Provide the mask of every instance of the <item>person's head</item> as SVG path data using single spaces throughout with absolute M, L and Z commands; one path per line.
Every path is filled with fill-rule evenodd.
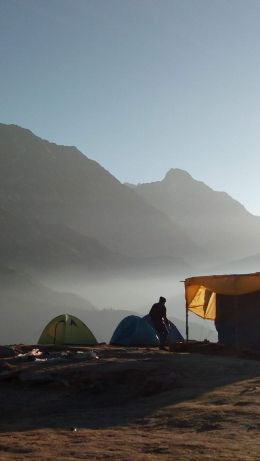
M 166 302 L 166 298 L 162 296 L 160 296 L 159 301 L 160 304 L 165 304 Z

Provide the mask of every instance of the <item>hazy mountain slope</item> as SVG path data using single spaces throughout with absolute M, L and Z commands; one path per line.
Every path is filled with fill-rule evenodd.
M 34 227 L 43 228 L 46 238 L 50 235 L 55 245 L 67 238 L 68 230 L 75 233 L 75 241 L 78 235 L 93 238 L 114 252 L 133 257 L 159 257 L 163 256 L 184 257 L 197 252 L 197 247 L 179 225 L 142 199 L 133 191 L 123 185 L 102 167 L 82 154 L 74 147 L 59 146 L 40 139 L 27 130 L 11 125 L 0 125 L 0 208 L 18 219 L 22 220 L 29 238 L 32 229 L 33 239 L 36 233 Z
M 249 257 L 231 261 L 224 266 L 225 272 L 238 273 L 243 273 L 260 272 L 260 253 L 254 255 Z M 221 271 L 220 270 L 220 269 L 217 265 L 216 269 L 216 273 Z M 222 272 L 223 271 L 223 267 L 221 267 Z
M 123 268 L 127 263 L 127 259 L 111 251 L 95 239 L 77 233 L 65 225 L 49 224 L 45 222 L 26 214 L 26 212 L 23 217 L 20 213 L 11 212 L 0 208 L 0 247 L 1 261 L 13 266 L 26 268 L 30 272 L 51 272 L 57 268 L 65 272 L 76 270 L 83 270 L 94 274 L 98 271 L 104 271 L 109 270 L 113 272 L 116 268 Z
M 188 235 L 200 245 L 216 259 L 222 261 L 237 258 L 241 258 L 259 252 L 260 246 L 260 218 L 252 215 L 239 203 L 224 192 L 216 192 L 202 182 L 194 180 L 187 172 L 177 169 L 171 169 L 162 181 L 136 185 L 138 186 L 129 185 L 142 197 L 149 203 L 156 207 L 183 226 Z
M 85 312 L 94 308 L 90 302 L 75 295 L 59 293 L 51 290 L 32 277 L 27 274 L 9 267 L 0 265 L 0 299 L 1 311 L 0 340 L 1 344 L 14 342 L 35 343 L 38 339 L 42 329 L 55 315 L 68 312 L 76 315 L 80 312 Z M 82 316 L 82 320 L 86 322 L 86 317 Z
M 89 300 L 80 297 L 74 294 L 66 292 L 62 293 L 54 291 L 43 285 L 27 274 L 18 271 L 12 268 L 0 265 L 0 301 L 1 309 L 0 344 L 23 343 L 36 343 L 43 329 L 50 320 L 57 315 L 64 313 L 69 313 L 75 315 L 88 325 L 96 337 L 99 342 L 109 342 L 115 329 L 121 320 L 128 315 L 138 315 L 143 316 L 146 312 L 141 314 L 125 309 L 100 309 L 92 304 Z M 208 337 L 212 338 L 212 334 L 207 324 L 204 329 L 199 325 L 191 321 L 190 324 L 190 333 L 192 338 L 201 339 Z M 184 335 L 185 333 L 185 326 L 182 320 L 174 318 L 173 320 Z

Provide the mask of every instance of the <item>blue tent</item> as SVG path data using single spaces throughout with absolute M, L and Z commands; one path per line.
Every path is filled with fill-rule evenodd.
M 184 339 L 183 337 L 175 325 L 170 321 L 168 321 L 169 323 L 169 331 L 168 335 L 166 339 L 166 345 L 170 345 L 175 343 L 179 341 L 184 341 Z M 150 316 L 149 314 L 143 317 L 144 321 L 145 319 L 152 327 L 152 321 Z
M 133 315 L 131 315 L 124 318 L 119 324 L 115 330 L 110 341 L 110 345 L 136 346 L 159 346 L 159 339 L 155 331 L 151 325 L 143 318 Z

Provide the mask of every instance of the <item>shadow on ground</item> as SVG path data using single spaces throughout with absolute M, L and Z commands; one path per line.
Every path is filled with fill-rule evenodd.
M 99 358 L 80 358 L 70 357 L 69 360 L 38 362 L 22 361 L 18 363 L 16 358 L 9 358 L 1 361 L 2 371 L 0 378 L 1 432 L 41 429 L 45 428 L 60 429 L 86 428 L 90 429 L 113 428 L 135 424 L 147 426 L 160 423 L 160 416 L 154 421 L 153 416 L 167 409 L 172 426 L 195 424 L 193 415 L 190 421 L 187 413 L 184 419 L 180 404 L 197 400 L 203 400 L 206 413 L 208 405 L 215 406 L 212 413 L 215 426 L 220 407 L 231 402 L 226 392 L 222 398 L 215 392 L 232 384 L 233 392 L 232 403 L 237 409 L 245 407 L 252 390 L 258 390 L 260 386 L 260 362 L 244 358 L 228 357 L 190 353 L 180 353 L 160 351 L 150 348 L 127 348 L 100 346 L 94 349 Z M 84 352 L 89 348 L 81 348 Z

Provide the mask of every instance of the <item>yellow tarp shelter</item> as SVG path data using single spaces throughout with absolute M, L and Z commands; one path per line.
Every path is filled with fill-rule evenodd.
M 192 312 L 202 318 L 212 320 L 216 320 L 216 295 L 227 295 L 236 296 L 260 291 L 260 272 L 256 272 L 258 273 L 244 274 L 200 276 L 188 278 L 185 281 L 185 294 L 187 310 Z

